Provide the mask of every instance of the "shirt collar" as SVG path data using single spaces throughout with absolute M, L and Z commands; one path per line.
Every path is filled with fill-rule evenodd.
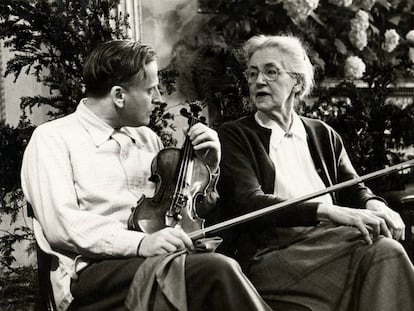
M 295 111 L 292 114 L 292 124 L 290 129 L 286 133 L 277 122 L 271 119 L 265 114 L 258 111 L 255 115 L 255 119 L 257 123 L 263 127 L 267 128 L 272 130 L 272 140 L 278 145 L 284 136 L 295 136 L 301 140 L 306 141 L 307 137 L 306 131 L 302 121 Z
M 108 140 L 109 140 L 114 130 L 111 126 L 106 123 L 89 109 L 85 105 L 86 101 L 86 97 L 80 101 L 75 112 L 79 119 L 82 124 L 91 136 L 96 146 L 98 147 Z
M 308 140 L 307 139 L 307 134 L 303 123 L 300 118 L 295 111 L 294 113 L 293 111 L 293 120 L 291 128 L 289 131 L 291 134 L 296 136 L 300 139 L 304 141 Z

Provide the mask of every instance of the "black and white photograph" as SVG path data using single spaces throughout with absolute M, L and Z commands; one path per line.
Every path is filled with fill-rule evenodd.
M 0 310 L 11 311 L 414 311 L 414 0 L 0 0 Z

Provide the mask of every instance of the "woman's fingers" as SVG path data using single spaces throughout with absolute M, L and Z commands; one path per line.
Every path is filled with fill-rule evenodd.
M 372 244 L 372 239 L 370 235 L 376 237 L 381 234 L 390 238 L 399 238 L 401 235 L 401 230 L 398 230 L 398 220 L 393 220 L 390 215 L 386 213 L 364 209 L 358 209 L 336 206 L 321 206 L 322 213 L 335 223 L 356 227 L 360 231 L 363 238 L 368 244 Z
M 368 244 L 372 244 L 372 239 L 366 226 L 364 222 L 360 221 L 362 220 L 358 218 L 351 221 L 355 224 L 352 225 L 357 228 L 361 233 L 362 237 L 367 243 Z
M 371 199 L 366 202 L 366 208 L 385 220 L 388 228 L 392 237 L 397 240 L 405 240 L 405 225 L 399 213 L 396 212 L 386 205 L 383 201 L 375 199 Z
M 391 213 L 386 211 L 371 211 L 373 214 L 382 219 L 384 223 L 382 227 L 382 233 L 388 237 L 393 238 L 397 240 L 401 239 L 402 235 L 402 232 L 405 231 L 405 226 L 399 214 L 391 210 L 390 209 Z

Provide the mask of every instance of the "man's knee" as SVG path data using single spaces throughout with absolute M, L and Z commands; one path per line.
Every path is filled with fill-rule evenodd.
M 234 272 L 240 273 L 241 269 L 239 264 L 233 259 L 224 255 L 216 253 L 213 253 L 205 259 L 204 264 L 205 269 L 206 269 L 212 274 L 218 274 L 219 276 L 225 274 L 231 274 L 236 273 Z
M 206 254 L 198 254 L 189 256 L 187 260 L 187 275 L 194 274 L 195 272 L 199 275 L 196 277 L 201 277 L 208 280 L 212 282 L 220 282 L 223 280 L 228 279 L 226 280 L 232 279 L 233 280 L 239 278 L 241 271 L 240 265 L 233 259 L 221 254 L 215 253 L 210 253 Z

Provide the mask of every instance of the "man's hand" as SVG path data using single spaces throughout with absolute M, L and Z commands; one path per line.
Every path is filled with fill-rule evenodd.
M 138 250 L 138 254 L 144 257 L 148 257 L 170 253 L 179 250 L 186 248 L 193 250 L 194 246 L 192 241 L 186 233 L 180 228 L 174 228 L 168 227 L 161 230 L 146 236 L 143 239 Z
M 366 202 L 366 209 L 373 211 L 380 212 L 388 216 L 390 220 L 387 224 L 392 236 L 396 240 L 405 240 L 405 225 L 399 213 L 396 212 L 390 208 L 383 202 L 375 199 L 371 199 Z
M 199 157 L 204 160 L 210 169 L 213 173 L 217 171 L 221 157 L 221 146 L 218 137 L 217 132 L 212 129 L 201 123 L 197 123 L 190 128 L 187 135 L 188 135 L 192 143 L 194 149 Z
M 365 209 L 358 209 L 326 204 L 320 204 L 317 211 L 318 219 L 321 220 L 329 220 L 337 224 L 355 227 L 360 231 L 364 240 L 369 244 L 373 243 L 370 234 L 376 237 L 381 234 L 387 237 L 391 238 L 393 237 L 390 229 L 393 222 L 390 215 L 382 211 L 376 211 Z

